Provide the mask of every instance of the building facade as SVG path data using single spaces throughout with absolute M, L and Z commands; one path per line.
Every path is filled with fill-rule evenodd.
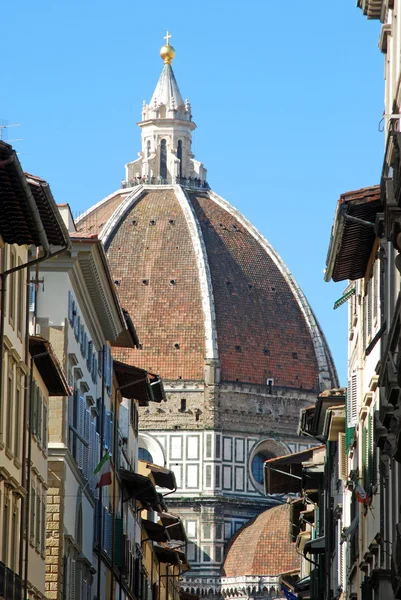
M 0 214 L 1 256 L 0 371 L 0 516 L 1 538 L 0 573 L 0 598 L 45 598 L 45 563 L 46 541 L 45 533 L 48 482 L 47 471 L 48 408 L 51 397 L 66 391 L 67 383 L 51 346 L 38 336 L 29 334 L 28 319 L 31 297 L 30 268 L 67 247 L 68 235 L 51 195 L 43 192 L 25 178 L 16 154 L 10 146 L 0 141 Z M 32 255 L 30 248 L 37 249 Z

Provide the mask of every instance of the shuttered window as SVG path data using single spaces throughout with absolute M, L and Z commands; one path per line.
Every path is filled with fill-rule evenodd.
M 367 332 L 368 340 L 370 339 L 372 332 L 372 313 L 373 291 L 373 279 L 371 278 L 368 283 L 367 294 L 367 313 L 366 317 L 367 321 Z
M 347 460 L 346 445 L 346 437 L 345 433 L 339 433 L 338 438 L 338 459 L 339 463 L 338 466 L 339 474 L 339 478 L 346 482 L 348 475 Z
M 347 424 L 349 428 L 357 424 L 358 417 L 358 372 L 353 372 L 348 382 L 347 399 Z
M 76 594 L 76 562 L 74 559 L 70 559 L 70 571 L 69 592 L 69 600 L 75 600 Z
M 34 486 L 32 483 L 31 488 L 30 509 L 30 540 L 32 544 L 34 542 L 35 530 L 35 511 L 36 495 L 36 491 Z

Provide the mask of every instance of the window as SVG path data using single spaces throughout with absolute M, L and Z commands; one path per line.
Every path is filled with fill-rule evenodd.
M 168 178 L 167 177 L 167 153 L 166 140 L 162 138 L 160 146 L 160 177 L 164 179 Z
M 18 498 L 14 497 L 12 514 L 11 531 L 11 546 L 10 550 L 11 554 L 10 560 L 11 568 L 15 573 L 17 570 L 17 542 L 19 533 L 18 530 L 18 516 L 17 499 Z
M 151 142 L 149 139 L 147 142 L 146 148 L 146 152 L 147 158 L 149 158 L 151 153 Z
M 205 472 L 205 487 L 210 488 L 212 485 L 212 466 L 210 465 L 206 465 Z
M 211 458 L 212 456 L 212 434 L 206 434 L 206 458 Z
M 14 369 L 14 365 L 11 359 L 9 357 L 9 364 L 7 384 L 7 397 L 6 408 L 7 412 L 6 431 L 6 445 L 9 451 L 12 451 L 12 440 L 13 418 L 14 399 L 13 395 L 14 387 L 14 383 L 13 379 L 14 375 L 13 371 Z
M 258 483 L 263 484 L 263 466 L 266 459 L 260 454 L 256 454 L 252 461 L 252 472 L 253 476 Z
M 347 413 L 347 426 L 352 427 L 356 425 L 358 418 L 358 375 L 355 370 L 351 375 L 351 376 L 348 382 L 347 399 L 346 411 Z
M 36 492 L 34 484 L 31 484 L 30 510 L 30 541 L 33 545 L 34 542 L 35 530 L 35 510 L 36 496 Z
M 17 272 L 18 282 L 18 291 L 17 314 L 17 332 L 21 338 L 24 330 L 24 317 L 25 295 L 25 279 L 26 273 L 25 269 Z M 22 263 L 21 259 L 19 259 L 18 264 L 21 265 Z
M 17 386 L 15 400 L 15 412 L 14 435 L 14 456 L 19 459 L 20 453 L 20 417 L 22 408 L 21 405 L 21 392 L 20 381 Z
M 138 458 L 139 460 L 143 460 L 148 462 L 153 463 L 153 458 L 149 451 L 146 449 L 142 447 L 138 449 Z
M 204 546 L 203 549 L 203 562 L 211 562 L 211 546 Z
M 186 399 L 181 399 L 180 406 L 180 412 L 185 412 L 186 410 Z
M 221 445 L 221 439 L 220 435 L 216 435 L 215 446 L 215 452 L 216 458 L 220 458 L 220 454 L 221 450 L 220 451 Z
M 182 178 L 182 140 L 180 140 L 178 141 L 177 150 L 177 157 L 180 161 L 179 166 L 179 177 Z
M 215 487 L 218 488 L 221 486 L 220 479 L 220 465 L 216 465 L 215 468 Z
M 215 549 L 215 561 L 220 563 L 221 561 L 222 563 L 222 547 L 220 546 L 216 546 Z
M 2 537 L 3 541 L 2 554 L 2 560 L 6 565 L 8 561 L 9 537 L 9 497 L 8 493 L 4 493 L 3 512 L 3 520 Z
M 210 539 L 211 537 L 211 524 L 209 523 L 205 523 L 203 527 L 203 535 L 204 539 Z
M 35 539 L 35 543 L 36 547 L 39 551 L 40 548 L 41 538 L 41 528 L 42 504 L 42 500 L 40 492 L 41 490 L 39 487 L 37 491 L 36 504 L 36 522 Z
M 16 281 L 16 273 L 9 275 L 8 287 L 9 289 L 9 319 L 12 326 L 14 327 L 15 321 L 15 311 Z M 16 267 L 16 256 L 15 251 L 12 247 L 10 257 L 10 267 L 11 269 Z

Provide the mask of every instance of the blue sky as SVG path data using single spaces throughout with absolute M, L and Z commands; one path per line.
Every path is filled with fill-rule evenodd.
M 0 80 L 0 121 L 22 125 L 8 131 L 9 139 L 22 137 L 25 141 L 15 143 L 24 169 L 48 180 L 58 204 L 68 202 L 78 214 L 116 189 L 123 176 L 125 163 L 136 158 L 140 148 L 139 121 L 143 99 L 149 101 L 163 65 L 158 54 L 167 28 L 173 35 L 171 42 L 178 52 L 173 66 L 183 97 L 190 100 L 197 129 L 194 134 L 194 152 L 206 165 L 211 186 L 244 213 L 270 241 L 293 272 L 319 318 L 333 352 L 343 385 L 346 381 L 347 341 L 346 305 L 334 312 L 333 304 L 347 284 L 326 284 L 322 277 L 336 202 L 341 192 L 379 183 L 383 152 L 383 135 L 377 130 L 384 106 L 383 58 L 378 49 L 379 23 L 366 21 L 354 0 L 273 2 L 273 0 L 178 2 L 139 3 L 126 0 L 70 0 L 66 2 L 18 0 L 2 4 L 2 38 L 3 56 Z

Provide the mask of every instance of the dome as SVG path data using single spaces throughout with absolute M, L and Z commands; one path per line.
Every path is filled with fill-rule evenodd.
M 228 551 L 222 569 L 222 578 L 262 576 L 273 576 L 298 570 L 300 566 L 300 559 L 294 544 L 289 539 L 289 518 L 290 504 L 286 503 L 263 512 L 253 520 L 243 526 L 229 543 Z
M 78 220 L 78 231 L 90 234 L 98 233 L 105 246 L 122 305 L 132 316 L 142 345 L 141 349 L 119 349 L 116 354 L 119 359 L 157 373 L 165 380 L 204 381 L 206 365 L 214 364 L 218 381 L 261 385 L 272 384 L 276 387 L 310 391 L 316 391 L 336 384 L 336 373 L 326 341 L 305 297 L 281 258 L 263 236 L 229 203 L 209 189 L 192 189 L 179 185 L 141 185 L 131 189 L 121 189 L 93 207 Z

